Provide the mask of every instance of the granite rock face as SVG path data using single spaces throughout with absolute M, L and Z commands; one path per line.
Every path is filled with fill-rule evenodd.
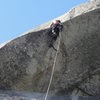
M 93 1 L 81 5 L 74 8 L 71 11 L 64 15 L 58 18 L 59 19 L 63 22 L 64 28 L 62 33 L 61 34 L 61 43 L 60 48 L 57 59 L 56 66 L 52 83 L 50 90 L 51 93 L 56 94 L 61 94 L 74 95 L 85 96 L 83 95 L 95 96 L 100 95 L 100 1 L 98 0 L 91 0 Z M 49 30 L 48 28 L 51 22 L 49 22 L 35 29 L 28 32 L 22 36 L 15 39 L 9 42 L 0 48 L 0 89 L 7 90 L 8 90 L 31 91 L 45 93 L 49 82 L 53 63 L 56 52 L 53 48 L 48 47 L 50 43 L 51 38 L 48 34 Z M 58 39 L 54 45 L 56 49 L 58 43 Z

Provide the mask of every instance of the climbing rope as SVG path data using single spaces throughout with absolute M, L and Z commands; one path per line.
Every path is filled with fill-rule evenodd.
M 45 99 L 43 100 L 47 100 L 47 98 L 49 91 L 52 81 L 54 73 L 54 71 L 56 63 L 58 53 L 60 45 L 61 35 L 62 34 L 59 34 L 59 38 L 57 50 L 54 61 L 52 71 L 49 84 L 46 92 Z

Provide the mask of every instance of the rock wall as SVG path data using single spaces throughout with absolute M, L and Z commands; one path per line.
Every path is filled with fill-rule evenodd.
M 100 95 L 100 41 L 100 2 L 99 0 L 96 0 L 89 2 L 72 9 L 70 12 L 58 18 L 58 19 L 62 20 L 64 27 L 63 31 L 61 34 L 61 43 L 60 48 L 57 59 L 56 66 L 52 83 L 50 90 L 50 93 L 64 95 L 64 94 L 69 95 L 86 95 L 95 96 Z M 24 35 L 13 40 L 9 42 L 0 48 L 0 89 L 7 90 L 8 90 L 31 91 L 45 93 L 49 82 L 53 63 L 56 52 L 53 48 L 48 47 L 50 43 L 51 39 L 51 37 L 47 35 L 49 31 L 48 27 L 50 24 L 50 22 L 41 26 L 34 30 L 32 30 L 28 32 Z M 56 49 L 58 43 L 58 39 L 54 45 Z

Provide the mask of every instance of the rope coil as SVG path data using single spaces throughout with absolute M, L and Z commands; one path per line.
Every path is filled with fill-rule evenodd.
M 62 34 L 59 34 L 59 38 L 57 50 L 54 61 L 52 71 L 49 84 L 46 92 L 45 99 L 43 100 L 47 100 L 47 98 L 49 91 L 52 81 L 54 73 L 54 71 L 56 63 L 58 53 L 60 45 L 61 35 Z

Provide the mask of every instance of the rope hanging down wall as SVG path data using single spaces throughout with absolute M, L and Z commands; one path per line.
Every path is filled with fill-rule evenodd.
M 51 74 L 50 81 L 48 85 L 47 91 L 46 92 L 45 99 L 43 100 L 47 100 L 47 98 L 49 91 L 52 81 L 54 73 L 55 66 L 56 64 L 57 57 L 60 45 L 61 37 L 61 32 L 59 35 L 59 39 L 58 43 L 57 50 L 54 60 L 53 66 Z

